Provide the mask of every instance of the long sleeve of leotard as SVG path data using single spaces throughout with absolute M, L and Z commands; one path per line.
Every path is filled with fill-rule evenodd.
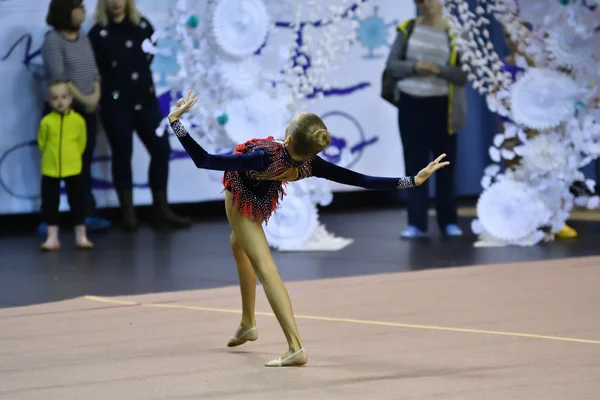
M 414 177 L 398 177 L 394 178 L 388 177 L 376 177 L 361 174 L 328 162 L 318 156 L 313 159 L 312 168 L 312 176 L 326 179 L 335 182 L 353 186 L 361 187 L 367 189 L 380 190 L 406 188 L 415 187 Z
M 197 167 L 203 169 L 226 171 L 260 170 L 267 166 L 268 160 L 263 150 L 257 150 L 248 154 L 214 155 L 209 153 L 204 149 L 190 136 L 181 122 L 177 120 L 170 124 L 174 132 L 180 142 Z

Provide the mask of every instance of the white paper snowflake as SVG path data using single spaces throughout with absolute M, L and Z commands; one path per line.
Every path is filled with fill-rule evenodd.
M 276 138 L 283 138 L 287 122 L 290 116 L 282 106 L 283 102 L 272 98 L 263 92 L 259 91 L 252 95 L 244 98 L 240 98 L 229 102 L 225 109 L 228 116 L 229 120 L 225 127 L 227 133 L 236 143 L 242 143 L 253 138 L 265 137 L 272 136 Z
M 558 133 L 539 134 L 532 138 L 525 144 L 522 152 L 523 160 L 523 166 L 533 172 L 542 173 L 552 172 L 559 173 L 569 167 L 569 161 L 570 151 L 565 146 Z
M 577 100 L 581 90 L 575 81 L 562 72 L 548 69 L 531 68 L 513 84 L 511 91 L 511 114 L 513 121 L 533 129 L 551 129 L 573 116 Z
M 264 42 L 270 30 L 270 22 L 266 7 L 262 0 L 220 0 L 215 2 L 215 6 L 212 10 L 212 32 L 219 48 L 227 55 L 237 58 L 247 57 L 253 55 L 261 46 Z
M 315 231 L 318 225 L 318 215 L 316 206 L 314 203 L 307 201 L 301 196 L 297 196 L 292 193 L 288 193 L 288 196 L 281 203 L 274 216 L 270 219 L 268 224 L 263 224 L 263 228 L 269 239 L 270 246 L 276 248 L 289 246 L 307 242 L 311 237 Z M 289 188 L 299 186 L 295 185 Z
M 220 74 L 221 81 L 223 85 L 223 90 L 231 90 L 231 96 L 235 98 L 243 98 L 249 96 L 261 88 L 262 80 L 262 72 L 258 61 L 254 58 L 249 58 L 237 62 L 223 61 L 216 66 Z
M 512 243 L 517 243 L 521 240 L 533 234 L 549 223 L 551 214 L 535 189 L 523 183 L 505 179 L 494 184 L 484 191 L 477 202 L 477 215 L 483 229 L 499 239 Z
M 585 36 L 579 35 L 571 28 L 563 24 L 554 27 L 549 31 L 545 42 L 547 46 L 547 50 L 555 60 L 556 64 L 563 67 L 583 69 L 591 69 L 597 60 L 594 60 L 594 54 L 598 54 L 598 48 L 600 40 L 600 35 Z

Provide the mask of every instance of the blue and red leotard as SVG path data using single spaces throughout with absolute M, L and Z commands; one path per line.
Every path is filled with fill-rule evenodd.
M 299 180 L 310 177 L 319 177 L 335 182 L 364 188 L 382 190 L 414 187 L 414 177 L 375 177 L 361 174 L 330 163 L 318 156 L 299 162 L 294 160 L 287 151 L 283 142 L 270 137 L 263 139 L 254 139 L 237 146 L 235 152 L 230 155 L 214 155 L 207 152 L 190 136 L 181 122 L 177 120 L 170 125 L 184 148 L 198 168 L 224 171 L 223 187 L 232 193 L 234 203 L 242 214 L 254 220 L 268 220 L 285 194 L 284 187 L 286 182 Z

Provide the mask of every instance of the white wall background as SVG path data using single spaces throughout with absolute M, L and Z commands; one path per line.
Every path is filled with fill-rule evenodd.
M 310 106 L 309 110 L 321 114 L 333 135 L 345 141 L 346 145 L 339 164 L 365 174 L 385 176 L 399 176 L 404 174 L 404 165 L 395 109 L 380 99 L 380 79 L 389 48 L 394 39 L 396 24 L 416 14 L 412 0 L 368 0 L 365 6 L 365 16 L 360 20 L 361 42 L 353 46 L 348 56 L 332 74 L 333 89 L 359 88 L 346 94 L 328 96 Z M 35 57 L 25 66 L 24 59 L 39 49 L 46 31 L 45 17 L 49 0 L 0 0 L 0 214 L 37 212 L 39 208 L 39 150 L 30 142 L 35 141 L 44 99 L 42 83 L 36 75 L 42 57 Z M 169 197 L 172 202 L 192 202 L 222 199 L 221 173 L 198 170 L 188 158 L 178 158 L 170 163 Z M 158 30 L 166 21 L 169 0 L 138 0 L 138 6 Z M 147 181 L 148 155 L 137 137 L 134 143 L 133 167 L 134 183 L 144 185 Z M 117 205 L 116 195 L 112 189 L 96 188 L 94 192 L 100 207 Z M 172 60 L 157 58 L 153 64 L 160 93 L 168 89 L 160 86 L 160 77 L 173 67 Z M 110 183 L 110 162 L 97 161 L 92 168 L 94 178 Z M 111 151 L 100 128 L 95 157 L 109 156 Z M 141 187 L 135 190 L 135 204 L 148 204 L 151 200 L 149 189 Z M 95 0 L 86 0 L 87 20 L 83 30 L 88 31 L 95 4 Z M 357 189 L 332 183 L 334 192 Z M 352 154 L 349 149 L 365 142 L 371 142 Z M 171 142 L 174 151 L 182 150 L 174 137 Z M 61 200 L 61 209 L 67 208 L 66 199 Z M 327 152 L 335 153 L 336 149 L 332 147 Z

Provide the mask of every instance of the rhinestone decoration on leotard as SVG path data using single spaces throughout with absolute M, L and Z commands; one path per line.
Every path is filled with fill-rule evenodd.
M 223 184 L 225 189 L 229 190 L 233 196 L 233 203 L 242 215 L 247 216 L 254 220 L 263 220 L 267 223 L 286 193 L 284 189 L 286 182 L 274 180 L 274 179 L 292 168 L 296 168 L 298 173 L 294 180 L 300 180 L 311 176 L 312 163 L 311 159 L 302 162 L 298 162 L 292 159 L 282 142 L 274 140 L 272 136 L 265 139 L 254 139 L 237 146 L 234 154 L 250 153 L 259 150 L 264 151 L 270 162 L 267 167 L 259 171 L 228 171 L 224 173 Z
M 397 188 L 401 189 L 404 188 L 410 188 L 415 186 L 414 181 L 414 177 L 410 176 L 411 177 L 403 177 L 399 178 L 399 182 L 398 183 Z
M 173 131 L 177 137 L 184 137 L 188 135 L 188 132 L 180 121 L 181 120 L 176 120 L 171 123 L 171 126 L 173 130 Z

